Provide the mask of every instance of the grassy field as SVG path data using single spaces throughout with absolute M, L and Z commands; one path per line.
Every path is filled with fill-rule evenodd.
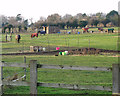
M 13 34 L 13 38 L 12 42 L 4 43 L 2 43 L 2 53 L 12 52 L 16 52 L 20 50 L 24 51 L 29 50 L 29 47 L 32 46 L 38 46 L 49 47 L 53 47 L 55 49 L 56 46 L 60 46 L 60 47 L 64 46 L 69 47 L 78 47 L 80 48 L 85 47 L 89 47 L 89 46 L 93 48 L 107 49 L 110 50 L 120 50 L 117 45 L 118 44 L 117 40 L 118 42 L 118 35 L 117 33 L 109 34 L 106 33 L 102 34 L 104 33 L 90 34 L 91 33 L 85 34 L 71 34 L 67 35 L 69 34 L 64 35 L 62 34 L 63 35 L 55 34 L 51 34 L 43 36 L 38 36 L 40 37 L 31 39 L 30 37 L 30 33 L 25 33 L 27 34 L 21 34 L 21 36 L 22 40 L 21 38 L 19 45 L 18 43 L 16 43 L 14 36 L 15 38 L 15 34 Z M 5 35 L 3 35 L 2 38 L 3 41 L 5 41 Z
M 53 47 L 54 50 L 56 46 L 77 47 L 81 48 L 82 47 L 89 47 L 89 39 L 90 41 L 90 47 L 113 50 L 119 50 L 117 44 L 118 38 L 118 34 L 116 33 L 106 34 L 108 33 L 98 33 L 92 34 L 88 33 L 84 34 L 51 34 L 43 36 L 40 36 L 37 38 L 30 39 L 30 33 L 24 33 L 26 34 L 21 33 L 22 38 L 19 44 L 15 42 L 15 34 L 13 34 L 13 38 L 12 42 L 2 43 L 2 53 L 8 53 L 19 52 L 19 50 L 25 51 L 29 51 L 29 46 L 34 46 Z M 55 83 L 75 84 L 86 85 L 97 85 L 108 86 L 112 87 L 112 72 L 91 71 L 84 71 L 66 70 L 46 69 L 38 69 L 38 82 Z M 29 64 L 29 60 L 37 60 L 37 62 L 41 64 L 60 65 L 66 65 L 83 66 L 87 66 L 91 67 L 95 66 L 100 67 L 112 67 L 112 64 L 117 64 L 118 62 L 118 58 L 114 56 L 108 55 L 88 55 L 80 56 L 68 55 L 64 56 L 44 55 L 28 55 L 26 56 L 27 60 L 27 64 Z M 81 94 L 85 95 L 94 94 L 112 94 L 112 92 L 101 91 L 85 90 L 76 90 L 78 91 L 65 89 L 58 88 L 54 88 L 38 87 L 38 94 Z M 4 86 L 4 93 L 7 94 L 30 94 L 28 93 L 30 92 L 29 87 L 20 86 L 22 87 L 11 87 L 11 90 L 8 86 Z M 24 74 L 24 70 L 21 68 L 13 68 L 5 67 L 4 70 L 4 78 L 8 78 L 17 72 L 18 76 L 22 76 Z M 20 63 L 24 62 L 23 58 L 25 57 L 20 55 L 18 56 L 2 56 L 2 60 L 8 62 L 20 62 Z M 27 68 L 27 81 L 29 81 L 30 77 L 29 68 Z M 3 33 L 2 37 L 2 41 L 5 41 L 5 36 Z M 93 30 L 98 30 L 96 29 L 90 29 Z
M 73 84 L 88 85 L 97 85 L 108 86 L 112 86 L 112 72 L 91 71 L 81 71 L 65 70 L 47 69 L 38 69 L 38 82 L 55 83 Z M 56 56 L 38 56 L 32 55 L 34 56 L 26 56 L 27 58 L 27 64 L 29 64 L 29 60 L 34 59 L 38 60 L 38 63 L 42 64 L 61 65 L 68 65 L 90 66 L 111 67 L 113 63 L 117 63 L 118 62 L 118 58 L 114 57 L 100 56 Z M 38 87 L 38 93 L 41 94 L 79 94 L 94 94 L 111 94 L 111 92 L 99 91 L 82 90 L 78 91 L 73 91 L 73 90 L 50 88 Z M 7 87 L 5 87 L 5 94 L 29 94 L 29 87 L 13 87 L 10 89 Z M 4 78 L 6 78 L 13 75 L 13 74 L 17 72 L 19 76 L 22 76 L 24 74 L 24 70 L 21 68 L 11 68 L 7 67 L 5 68 L 4 69 Z M 23 56 L 3 56 L 3 61 L 10 62 L 23 62 Z M 29 68 L 27 68 L 27 81 L 29 81 L 30 77 Z M 52 90 L 56 90 L 55 92 Z M 14 89 L 16 90 L 11 90 Z M 99 59 L 99 63 L 98 61 Z

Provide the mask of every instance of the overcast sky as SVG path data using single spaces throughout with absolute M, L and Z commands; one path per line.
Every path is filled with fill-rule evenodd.
M 57 13 L 62 16 L 64 16 L 66 14 L 70 14 L 74 16 L 75 15 L 78 13 L 85 13 L 87 14 L 100 12 L 107 13 L 111 11 L 111 10 L 115 10 L 118 11 L 118 4 L 119 0 L 0 0 L 0 15 L 11 16 L 17 16 L 15 15 L 20 14 L 24 17 L 28 19 L 31 18 L 35 19 L 33 20 L 37 20 L 41 17 L 40 16 L 48 17 L 47 16 L 52 14 Z

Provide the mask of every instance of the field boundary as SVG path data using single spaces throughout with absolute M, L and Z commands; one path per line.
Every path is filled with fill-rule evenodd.
M 43 64 L 39 64 L 38 63 L 37 68 L 41 68 L 54 69 L 60 69 L 73 70 L 82 70 L 95 71 L 112 71 L 112 68 L 110 67 L 94 67 L 80 66 L 72 66 L 58 65 L 47 65 Z
M 112 68 L 101 67 L 82 67 L 76 66 L 78 67 L 73 66 L 53 65 L 42 65 L 37 63 L 37 60 L 30 60 L 30 65 L 28 65 L 28 66 L 24 63 L 12 63 L 0 62 L 0 96 L 3 94 L 3 85 L 7 85 L 24 86 L 30 86 L 30 94 L 37 94 L 37 86 L 51 87 L 58 88 L 64 88 L 78 90 L 82 89 L 93 90 L 97 90 L 112 91 L 113 94 L 120 94 L 120 65 L 118 64 L 113 64 Z M 89 85 L 85 85 L 69 84 L 53 83 L 44 83 L 40 82 L 42 83 L 37 82 L 37 70 L 38 68 L 42 68 L 55 69 L 66 69 L 70 70 L 68 69 L 75 70 L 82 70 L 97 71 L 112 71 L 113 77 L 112 75 L 113 81 L 113 85 L 111 89 L 111 87 L 103 86 Z M 3 67 L 24 67 L 24 68 L 28 67 L 30 66 L 30 82 L 20 81 L 13 82 L 11 81 L 4 81 L 3 78 Z M 101 69 L 103 68 L 103 70 Z

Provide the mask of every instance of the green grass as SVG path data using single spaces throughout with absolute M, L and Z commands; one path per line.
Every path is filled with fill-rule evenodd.
M 99 93 L 99 95 L 105 94 L 103 95 L 107 94 L 105 95 L 112 94 L 111 92 L 102 91 L 98 91 L 84 90 L 78 90 L 80 91 L 76 90 L 78 91 L 65 89 L 59 88 L 52 88 L 42 87 L 38 87 L 38 94 L 41 94 L 43 96 L 62 96 L 60 95 L 65 96 L 68 94 L 74 94 L 76 96 L 84 95 L 89 96 L 87 95 L 91 94 L 91 96 L 93 96 Z M 25 96 L 25 94 L 26 94 L 30 94 L 30 90 L 29 92 L 30 88 L 28 87 L 22 86 L 20 87 L 13 87 L 10 89 L 11 88 L 6 88 L 8 89 L 4 92 L 7 94 L 19 94 L 17 93 L 21 94 L 24 94 L 23 96 Z
M 71 56 L 73 55 L 69 56 L 70 55 L 66 56 L 58 56 L 50 55 L 52 56 L 48 55 L 40 55 L 42 56 L 38 55 L 28 55 L 26 56 L 27 60 L 27 62 L 28 64 L 31 59 L 33 60 L 37 60 L 39 62 L 37 63 L 43 64 L 62 65 L 67 65 L 82 66 L 91 66 L 106 67 L 112 67 L 112 64 L 116 64 L 118 63 L 118 59 L 117 57 L 107 56 L 98 55 L 94 56 L 95 55 L 80 56 Z M 2 56 L 2 60 L 8 62 L 18 62 L 22 63 L 23 61 L 23 56 Z
M 2 43 L 2 53 L 17 52 L 19 52 L 19 50 L 26 50 L 24 51 L 28 50 L 29 51 L 30 46 L 37 46 L 50 47 L 50 46 L 54 48 L 54 50 L 56 46 L 60 46 L 75 47 L 80 47 L 78 48 L 85 47 L 89 47 L 89 43 L 90 45 L 90 47 L 95 48 L 105 49 L 112 50 L 120 50 L 120 49 L 118 49 L 117 43 L 118 37 L 117 39 L 118 34 L 117 33 L 111 34 L 102 33 L 100 34 L 101 33 L 95 34 L 91 34 L 87 33 L 89 34 L 75 34 L 65 35 L 51 34 L 43 36 L 39 36 L 38 38 L 34 38 L 32 39 L 30 38 L 30 34 L 21 34 L 22 39 L 21 40 L 19 44 L 17 42 L 16 44 L 15 38 L 14 40 L 15 35 L 13 35 L 13 41 L 11 42 L 6 43 Z M 5 41 L 5 35 L 2 36 L 3 41 Z M 89 42 L 90 40 L 90 44 Z
M 84 71 L 66 70 L 48 69 L 38 69 L 38 82 L 55 83 L 73 84 L 88 85 L 93 85 L 110 86 L 111 88 L 112 84 L 112 72 L 91 71 Z M 33 55 L 29 56 L 25 56 L 27 57 L 27 64 L 29 64 L 29 60 L 33 59 L 34 60 L 38 60 L 38 63 L 42 64 L 59 65 L 65 65 L 84 66 L 92 66 L 107 67 L 111 67 L 113 63 L 118 63 L 118 58 L 114 57 L 103 56 L 99 55 L 93 56 L 95 55 L 81 56 L 46 56 L 42 55 L 42 56 L 37 55 Z M 38 94 L 87 94 L 85 93 L 92 94 L 111 94 L 111 92 L 87 90 L 83 90 L 77 91 L 65 89 L 40 87 L 38 87 Z M 5 88 L 5 94 L 29 94 L 30 90 L 29 91 L 29 87 L 13 87 L 14 90 L 7 88 Z M 6 67 L 5 69 L 4 67 L 4 77 L 8 77 L 10 74 L 12 76 L 13 73 L 18 72 L 21 77 L 24 73 L 24 70 L 21 68 L 10 68 Z M 18 62 L 22 63 L 23 61 L 23 56 L 3 56 L 2 60 L 8 62 Z M 28 69 L 27 67 L 27 81 L 31 80 L 30 79 L 29 67 Z M 56 90 L 55 92 L 52 90 Z M 9 75 L 8 74 L 9 72 Z

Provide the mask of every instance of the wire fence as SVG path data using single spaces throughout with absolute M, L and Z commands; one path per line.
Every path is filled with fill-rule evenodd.
M 2 49 L 2 53 L 18 53 L 23 52 L 23 53 L 27 52 L 31 52 L 30 47 L 31 46 L 39 46 L 42 50 L 37 51 L 38 54 L 40 52 L 57 51 L 56 49 L 57 47 L 61 49 L 58 50 L 68 51 L 69 50 L 74 50 L 85 47 L 89 48 L 94 46 L 93 45 L 97 46 L 98 41 L 95 41 L 88 38 L 90 37 L 85 35 L 85 38 L 81 40 L 82 37 L 79 35 L 75 37 L 71 35 L 72 36 L 70 36 L 63 34 L 58 34 L 56 40 L 56 35 L 52 34 L 48 36 L 42 36 L 38 38 L 33 38 L 33 39 L 26 37 L 27 39 L 25 39 L 21 40 L 20 44 L 18 44 L 14 41 L 10 42 L 7 42 L 8 46 L 10 46 L 9 48 L 4 46 Z M 97 71 L 97 72 L 82 71 L 74 70 L 62 70 L 62 71 L 54 69 L 51 70 L 47 69 L 38 69 L 38 81 L 43 82 L 57 83 L 74 84 L 83 84 L 90 85 L 88 84 L 103 85 L 112 86 L 112 73 L 102 72 Z M 78 65 L 87 66 L 92 66 L 96 67 L 101 66 L 112 66 L 113 63 L 117 63 L 117 59 L 114 58 L 110 59 L 101 55 L 102 56 L 94 56 L 90 55 L 86 56 L 77 56 L 73 55 L 73 56 L 68 55 L 64 56 L 60 55 L 59 56 L 51 55 L 47 54 L 47 55 L 40 56 L 42 55 L 26 55 L 27 58 L 26 61 L 29 65 L 29 62 L 27 62 L 31 59 L 38 60 L 38 62 L 41 64 L 56 65 L 67 65 L 74 66 L 72 65 L 80 66 Z M 21 68 L 18 68 L 10 69 L 6 67 L 3 71 L 4 71 L 4 79 L 7 79 L 12 77 L 16 74 L 18 75 L 18 79 L 19 78 L 25 77 L 25 73 L 26 75 L 26 79 L 28 82 L 30 78 L 30 74 L 29 73 L 30 69 L 28 68 L 25 70 Z M 24 62 L 23 56 L 19 55 L 20 56 L 3 56 L 3 60 L 15 62 Z M 10 47 L 12 46 L 9 44 L 13 44 L 14 47 Z M 31 42 L 26 41 L 28 39 Z M 45 49 L 44 51 L 43 49 L 44 47 Z

